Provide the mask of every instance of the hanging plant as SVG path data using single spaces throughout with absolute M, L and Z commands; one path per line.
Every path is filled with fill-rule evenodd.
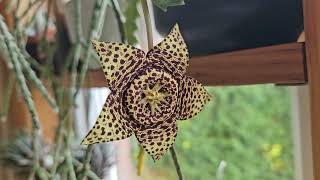
M 123 15 L 117 1 L 95 0 L 87 40 L 84 35 L 82 24 L 82 7 L 81 0 L 72 1 L 74 9 L 73 13 L 74 25 L 72 32 L 75 32 L 75 40 L 67 49 L 64 41 L 56 41 L 50 42 L 45 38 L 51 18 L 56 20 L 57 33 L 55 37 L 59 37 L 63 32 L 64 26 L 60 22 L 63 17 L 59 7 L 65 5 L 49 0 L 45 7 L 41 7 L 45 0 L 31 2 L 21 16 L 13 13 L 15 17 L 14 26 L 8 26 L 7 21 L 0 19 L 0 33 L 1 45 L 8 57 L 4 59 L 13 74 L 17 77 L 18 83 L 32 118 L 32 127 L 29 147 L 32 154 L 29 165 L 30 179 L 54 179 L 58 178 L 65 179 L 83 179 L 87 178 L 96 179 L 101 178 L 90 168 L 91 157 L 93 146 L 88 146 L 85 153 L 81 153 L 81 158 L 76 158 L 71 146 L 73 139 L 72 133 L 73 129 L 71 125 L 74 119 L 69 115 L 75 104 L 75 99 L 85 80 L 91 56 L 90 39 L 99 39 L 101 26 L 104 22 L 106 9 L 109 6 L 114 9 L 123 41 L 134 45 L 137 41 L 133 35 L 137 28 L 135 22 L 138 17 L 137 5 L 141 2 L 146 20 L 149 50 L 147 53 L 130 45 L 118 43 L 93 42 L 94 47 L 100 57 L 100 62 L 104 70 L 108 85 L 112 91 L 95 125 L 84 140 L 82 144 L 92 144 L 113 141 L 123 139 L 135 134 L 141 145 L 155 160 L 160 159 L 170 148 L 176 165 L 177 161 L 173 146 L 177 133 L 177 121 L 188 119 L 196 115 L 211 98 L 199 82 L 185 75 L 188 65 L 189 56 L 187 47 L 180 33 L 178 25 L 174 27 L 168 36 L 159 44 L 153 47 L 150 18 L 146 1 L 135 0 L 131 2 Z M 29 81 L 33 82 L 52 107 L 57 111 L 59 122 L 56 133 L 55 146 L 48 152 L 48 156 L 53 158 L 52 164 L 47 166 L 42 163 L 41 153 L 45 145 L 41 143 L 42 136 L 40 132 L 43 124 L 37 114 L 29 88 Z M 26 48 L 26 39 L 20 37 L 24 35 L 24 29 L 20 29 L 20 21 L 32 8 L 41 9 L 46 9 L 48 15 L 45 19 L 43 35 L 39 35 L 41 44 L 36 51 L 44 52 L 43 65 L 37 61 L 37 55 L 31 56 Z M 164 10 L 171 6 L 183 4 L 182 0 L 153 0 L 155 5 Z M 51 83 L 55 97 L 51 97 L 39 79 L 46 76 Z M 56 62 L 56 54 L 62 57 L 66 63 L 59 64 L 59 75 L 55 74 L 56 67 L 52 68 L 52 62 Z M 29 27 L 36 19 L 38 13 L 32 13 L 32 18 L 26 22 Z M 66 77 L 70 79 L 68 86 L 63 83 Z M 18 10 L 22 1 L 18 1 L 16 6 Z M 60 49 L 66 49 L 65 54 L 61 53 Z M 180 170 L 177 170 L 179 177 L 182 177 Z M 143 157 L 138 161 L 143 162 Z M 35 71 L 32 66 L 40 73 Z

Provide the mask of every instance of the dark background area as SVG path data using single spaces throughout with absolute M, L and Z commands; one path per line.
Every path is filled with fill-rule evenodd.
M 191 55 L 204 55 L 222 52 L 259 47 L 296 41 L 303 28 L 303 22 L 302 1 L 298 0 L 208 0 L 185 0 L 186 4 L 185 6 L 170 7 L 167 12 L 162 12 L 159 8 L 154 7 L 155 12 L 156 26 L 160 33 L 164 35 L 168 33 L 174 24 L 178 21 L 183 35 L 188 45 Z

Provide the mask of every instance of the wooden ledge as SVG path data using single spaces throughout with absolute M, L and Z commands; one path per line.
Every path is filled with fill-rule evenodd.
M 204 84 L 209 86 L 226 85 L 239 85 L 262 84 L 270 83 L 275 84 L 283 84 L 287 85 L 302 84 L 306 83 L 307 81 L 304 50 L 304 43 L 288 43 L 290 44 L 285 44 L 266 47 L 246 50 L 242 50 L 228 53 L 224 53 L 198 57 L 194 57 L 190 59 L 190 64 L 187 75 L 191 76 Z M 86 78 L 90 78 L 90 87 L 106 87 L 106 84 L 103 72 L 99 70 L 97 71 L 91 71 Z
M 278 45 L 254 49 L 244 50 L 227 53 L 191 58 L 188 75 L 194 77 L 204 84 L 207 85 L 237 85 L 260 84 L 270 83 L 277 84 L 301 84 L 306 83 L 307 79 L 305 69 L 304 45 L 301 43 L 292 43 L 288 44 Z

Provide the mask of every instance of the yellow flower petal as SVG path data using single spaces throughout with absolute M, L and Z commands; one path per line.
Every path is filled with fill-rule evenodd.
M 185 76 L 182 81 L 180 85 L 181 92 L 179 93 L 180 95 L 179 97 L 181 101 L 180 104 L 180 113 L 178 119 L 183 120 L 189 119 L 193 117 L 199 113 L 203 108 L 206 103 L 210 101 L 211 97 L 209 94 L 199 82 L 192 78 L 187 76 Z
M 143 51 L 132 46 L 120 43 L 113 43 L 101 42 L 93 40 L 92 43 L 95 50 L 100 58 L 100 62 L 106 78 L 108 84 L 111 88 L 118 89 L 127 82 L 137 69 L 139 69 L 142 65 L 144 61 L 145 57 L 145 53 Z
M 121 107 L 119 101 L 120 98 L 117 98 L 117 95 L 111 93 L 108 97 L 104 106 L 94 126 L 89 132 L 81 144 L 85 145 L 108 142 L 118 140 L 124 139 L 129 137 L 132 135 L 132 131 L 127 120 L 123 118 L 126 118 L 121 111 Z
M 162 42 L 157 45 L 151 50 L 149 52 L 147 56 L 148 60 L 152 62 L 159 63 L 163 63 L 163 65 L 167 67 L 170 71 L 174 73 L 185 74 L 187 70 L 189 58 L 189 54 L 188 51 L 187 46 L 180 32 L 178 24 L 176 24 L 173 28 L 169 34 Z
M 158 160 L 166 153 L 168 149 L 172 147 L 175 141 L 175 139 L 177 135 L 177 128 L 176 121 L 172 120 L 167 120 L 167 121 L 159 125 L 158 127 L 154 128 L 143 129 L 135 130 L 136 137 L 148 154 L 150 154 L 154 160 Z

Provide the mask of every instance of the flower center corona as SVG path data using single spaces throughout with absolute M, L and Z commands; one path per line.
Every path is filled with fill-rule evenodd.
M 126 91 L 125 100 L 126 105 L 128 112 L 133 118 L 136 122 L 142 125 L 146 126 L 153 125 L 156 123 L 160 123 L 169 119 L 174 115 L 175 109 L 177 103 L 178 89 L 178 84 L 174 77 L 170 74 L 160 69 L 154 68 L 149 68 L 144 71 L 140 73 L 138 77 L 134 79 Z
M 151 111 L 152 115 L 153 113 L 154 115 L 155 111 L 161 111 L 158 105 L 161 103 L 167 103 L 165 99 L 166 97 L 170 96 L 168 93 L 160 91 L 162 87 L 161 85 L 157 83 L 154 87 L 150 89 L 149 85 L 146 90 L 143 92 L 145 96 L 142 100 L 143 104 L 143 109 L 144 111 L 146 107 L 148 103 L 149 104 Z

